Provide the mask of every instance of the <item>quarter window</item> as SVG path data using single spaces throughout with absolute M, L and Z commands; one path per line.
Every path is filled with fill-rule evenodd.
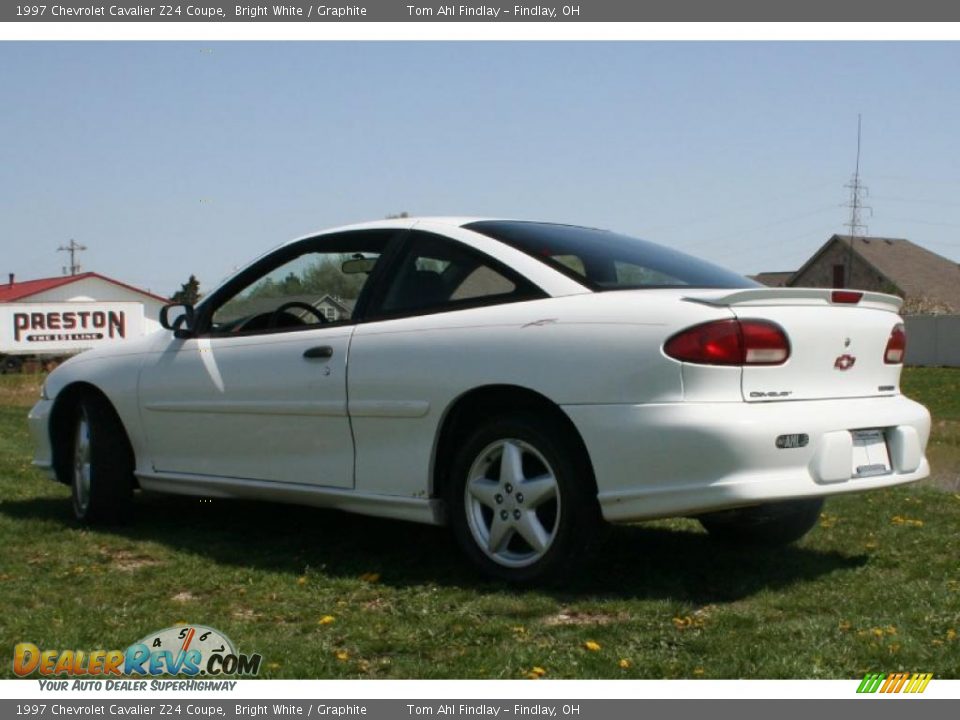
M 465 245 L 429 233 L 415 232 L 411 237 L 395 268 L 392 280 L 388 284 L 380 303 L 380 312 L 385 315 L 399 315 L 420 312 L 434 312 L 459 309 L 481 305 L 503 303 L 542 297 L 543 293 L 492 259 Z

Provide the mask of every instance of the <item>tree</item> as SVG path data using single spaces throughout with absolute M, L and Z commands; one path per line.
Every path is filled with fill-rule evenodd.
M 180 303 L 192 305 L 196 305 L 202 295 L 199 291 L 200 284 L 195 275 L 191 274 L 188 281 L 182 285 L 180 290 L 173 294 L 170 300 L 175 303 Z

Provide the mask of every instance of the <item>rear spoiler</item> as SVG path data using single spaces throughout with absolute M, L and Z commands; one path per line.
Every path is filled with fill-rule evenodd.
M 759 288 L 739 289 L 731 291 L 719 290 L 705 290 L 683 298 L 688 301 L 714 306 L 783 306 L 812 305 L 850 307 L 865 307 L 897 313 L 904 302 L 901 298 L 893 295 L 876 292 L 853 290 L 836 291 L 831 289 L 781 287 L 783 288 Z M 856 303 L 849 300 L 836 302 L 833 298 L 834 292 L 853 293 L 861 293 L 862 297 Z

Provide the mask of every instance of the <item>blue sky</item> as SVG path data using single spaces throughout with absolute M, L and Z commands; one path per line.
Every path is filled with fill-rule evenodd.
M 57 275 L 68 259 L 55 248 L 73 238 L 87 246 L 82 266 L 167 295 L 195 272 L 208 292 L 232 269 L 280 242 L 310 231 L 398 212 L 520 217 L 604 226 L 672 246 L 743 272 L 794 269 L 847 221 L 846 189 L 855 161 L 857 112 L 863 115 L 862 177 L 870 192 L 869 233 L 910 239 L 957 261 L 960 252 L 960 43 L 646 43 L 363 43 L 0 42 L 0 280 L 12 271 L 21 279 Z

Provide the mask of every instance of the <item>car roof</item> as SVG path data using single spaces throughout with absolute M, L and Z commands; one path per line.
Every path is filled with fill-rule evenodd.
M 330 234 L 348 231 L 371 229 L 411 228 L 418 223 L 427 222 L 434 224 L 447 225 L 451 227 L 461 227 L 470 223 L 485 220 L 493 220 L 498 218 L 459 216 L 417 216 L 415 217 L 402 217 L 385 219 L 345 225 L 323 230 L 316 233 L 304 235 L 302 239 L 316 236 L 320 234 Z
M 283 244 L 288 244 L 315 237 L 343 232 L 361 230 L 390 229 L 410 229 L 419 224 L 444 225 L 454 228 L 459 228 L 475 222 L 499 222 L 532 223 L 547 225 L 560 225 L 574 227 L 589 227 L 582 225 L 573 225 L 569 223 L 562 223 L 513 218 L 476 216 L 410 216 L 384 219 L 344 225 L 317 231 L 300 236 Z

